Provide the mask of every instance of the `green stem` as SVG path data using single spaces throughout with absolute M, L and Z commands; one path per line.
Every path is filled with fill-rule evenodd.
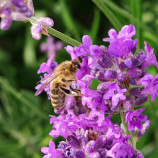
M 129 142 L 135 149 L 136 147 L 136 141 L 134 141 L 130 131 L 128 131 L 128 125 L 125 121 L 125 113 L 124 112 L 120 112 L 121 120 L 123 125 L 124 133 L 125 131 L 125 136 L 131 135 L 130 136 Z
M 133 138 L 133 146 L 136 150 L 136 144 L 138 140 L 137 135 L 138 131 L 135 131 L 135 136 Z
M 124 131 L 126 136 L 129 135 L 128 126 L 126 122 L 125 124 L 125 114 L 126 113 L 122 112 L 119 114 L 121 115 L 121 119 L 123 126 Z
M 64 34 L 52 28 L 48 27 L 48 29 L 47 29 L 49 34 L 50 34 L 62 40 L 63 41 L 64 41 L 74 46 L 80 46 L 82 43 L 79 42 Z

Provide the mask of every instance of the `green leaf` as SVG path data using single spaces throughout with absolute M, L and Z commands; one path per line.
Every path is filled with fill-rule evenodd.
M 93 89 L 97 89 L 97 86 L 102 82 L 96 79 L 93 79 L 92 81 L 91 88 Z
M 58 6 L 59 4 L 61 8 L 60 10 L 60 14 L 62 19 L 64 23 L 64 25 L 71 34 L 74 35 L 74 36 L 76 40 L 80 40 L 80 36 L 78 30 L 78 29 L 72 16 L 72 14 L 71 14 L 66 1 L 64 0 L 60 0 Z
M 104 0 L 92 0 L 104 14 L 109 20 L 111 23 L 116 29 L 118 31 L 121 29 L 122 25 L 115 14 L 111 11 L 103 1 Z
M 97 8 L 94 13 L 94 17 L 91 30 L 90 32 L 90 36 L 93 40 L 94 44 L 96 40 L 98 35 L 100 23 L 101 15 L 99 10 Z
M 38 108 L 39 105 L 34 104 L 34 101 L 30 100 L 26 94 L 26 93 L 23 94 L 18 92 L 18 91 L 15 90 L 5 78 L 0 77 L 0 84 L 2 88 L 6 90 L 20 101 L 21 101 L 21 103 L 29 107 L 30 109 L 31 110 L 32 110 L 40 116 L 38 117 L 42 117 L 44 119 L 48 120 L 48 118 L 47 114 L 40 110 L 39 106 Z
M 130 4 L 131 12 L 132 16 L 137 18 L 141 23 L 142 19 L 142 0 L 130 0 Z M 136 33 L 136 38 L 137 38 L 139 42 L 138 43 L 138 49 L 142 48 L 142 36 L 141 29 L 138 23 L 137 23 L 133 20 L 131 20 L 131 23 L 135 25 L 137 34 Z
M 23 54 L 24 62 L 27 67 L 34 67 L 36 64 L 36 58 L 35 43 L 36 42 L 32 37 L 30 31 L 30 27 L 31 26 L 27 27 L 27 29 L 25 41 L 24 51 Z

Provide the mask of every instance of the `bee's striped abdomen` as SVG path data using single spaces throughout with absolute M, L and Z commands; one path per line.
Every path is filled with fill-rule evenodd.
M 60 110 L 64 105 L 65 99 L 65 93 L 60 90 L 59 88 L 55 88 L 51 87 L 51 101 L 52 105 L 56 110 Z

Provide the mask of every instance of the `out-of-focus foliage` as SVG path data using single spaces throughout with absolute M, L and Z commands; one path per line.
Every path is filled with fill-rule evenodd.
M 0 30 L 0 143 L 0 157 L 7 158 L 25 158 L 29 157 L 38 158 L 43 157 L 39 150 L 43 146 L 47 146 L 50 139 L 48 134 L 52 127 L 49 124 L 49 114 L 54 114 L 50 101 L 47 98 L 46 94 L 36 97 L 34 96 L 36 83 L 39 79 L 39 75 L 36 73 L 41 63 L 46 62 L 47 58 L 46 55 L 40 52 L 39 45 L 47 39 L 44 36 L 41 41 L 35 41 L 30 34 L 30 24 L 28 23 L 14 22 L 10 29 L 4 32 Z M 103 44 L 102 39 L 107 36 L 108 30 L 112 27 L 118 30 L 125 24 L 135 24 L 137 31 L 137 37 L 139 41 L 139 48 L 143 48 L 144 44 L 143 41 L 147 41 L 151 47 L 155 47 L 155 54 L 158 54 L 158 1 L 152 0 L 101 0 L 81 0 L 77 1 L 71 0 L 40 0 L 36 1 L 34 0 L 34 5 L 37 17 L 44 16 L 48 16 L 54 20 L 55 24 L 54 28 L 80 41 L 82 36 L 86 33 L 92 37 L 94 43 Z M 137 148 L 142 151 L 146 158 L 157 158 L 158 150 L 158 99 L 153 102 L 149 102 L 145 105 L 146 109 L 146 113 L 151 121 L 151 126 L 148 132 L 138 143 Z M 70 57 L 63 48 L 57 55 L 56 61 L 60 62 L 71 59 Z M 153 73 L 151 74 L 156 74 L 157 72 L 154 66 L 147 70 Z M 117 116 L 112 119 L 119 123 Z M 57 144 L 60 139 L 54 139 Z

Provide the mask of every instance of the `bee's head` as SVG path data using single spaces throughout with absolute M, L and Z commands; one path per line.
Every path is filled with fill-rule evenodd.
M 81 62 L 77 59 L 76 59 L 72 61 L 72 71 L 75 72 L 79 69 L 80 69 Z

